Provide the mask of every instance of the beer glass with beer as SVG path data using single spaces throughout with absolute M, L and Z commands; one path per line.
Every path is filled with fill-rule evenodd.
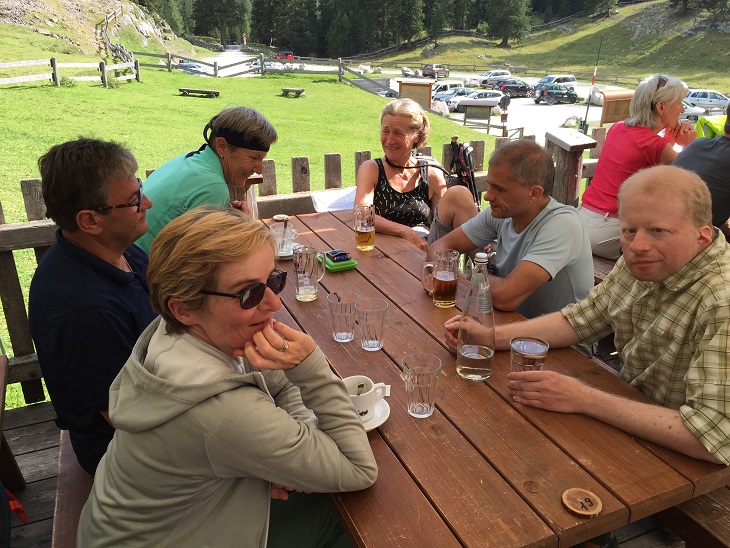
M 446 249 L 435 253 L 434 260 L 425 262 L 422 268 L 422 283 L 425 289 L 433 292 L 433 302 L 436 307 L 446 308 L 455 306 L 458 283 L 459 259 L 459 254 L 456 250 Z
M 356 246 L 359 251 L 369 251 L 374 249 L 375 245 L 375 221 L 374 216 L 375 214 L 373 205 L 355 205 L 353 210 L 354 228 L 356 232 Z

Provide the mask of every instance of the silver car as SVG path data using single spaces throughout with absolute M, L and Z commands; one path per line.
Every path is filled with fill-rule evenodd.
M 685 109 L 685 111 L 679 115 L 678 120 L 686 119 L 692 122 L 692 123 L 696 123 L 700 117 L 705 115 L 705 109 L 699 107 L 693 106 L 685 100 L 683 100 L 682 103 Z
M 703 89 L 690 89 L 685 99 L 690 105 L 702 108 L 706 110 L 722 110 L 723 114 L 727 114 L 728 106 L 730 99 L 723 94 L 713 90 Z

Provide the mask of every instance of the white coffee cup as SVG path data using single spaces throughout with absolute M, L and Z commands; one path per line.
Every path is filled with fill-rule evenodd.
M 343 380 L 362 422 L 370 420 L 375 414 L 375 408 L 377 403 L 386 396 L 390 396 L 390 386 L 383 383 L 375 383 L 366 376 L 358 375 L 345 378 Z

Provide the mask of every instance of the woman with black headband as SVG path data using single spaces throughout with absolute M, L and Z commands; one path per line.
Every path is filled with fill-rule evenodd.
M 375 228 L 377 232 L 404 237 L 425 251 L 431 243 L 476 215 L 477 211 L 471 191 L 463 186 L 455 186 L 447 189 L 443 168 L 434 161 L 428 162 L 428 169 L 422 169 L 424 162 L 413 155 L 414 150 L 425 145 L 429 135 L 430 125 L 425 113 L 417 103 L 409 98 L 391 101 L 382 111 L 380 139 L 384 154 L 383 158 L 364 162 L 358 170 L 355 204 L 375 205 Z
M 213 205 L 224 209 L 230 202 L 229 187 L 241 187 L 252 174 L 262 172 L 262 163 L 272 145 L 278 138 L 277 132 L 269 121 L 256 110 L 246 107 L 227 108 L 215 116 L 206 124 L 203 134 L 206 143 L 196 151 L 181 155 L 167 162 L 154 171 L 144 184 L 144 194 L 155 202 L 156 213 L 147 215 L 149 231 L 136 242 L 148 254 L 154 238 L 169 222 L 190 209 L 203 205 Z

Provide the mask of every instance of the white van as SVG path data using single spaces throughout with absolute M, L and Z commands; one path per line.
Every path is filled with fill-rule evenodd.
M 441 82 L 435 82 L 432 86 L 432 97 L 437 93 L 441 93 L 449 90 L 453 88 L 460 88 L 464 87 L 462 82 L 458 81 L 445 81 Z

